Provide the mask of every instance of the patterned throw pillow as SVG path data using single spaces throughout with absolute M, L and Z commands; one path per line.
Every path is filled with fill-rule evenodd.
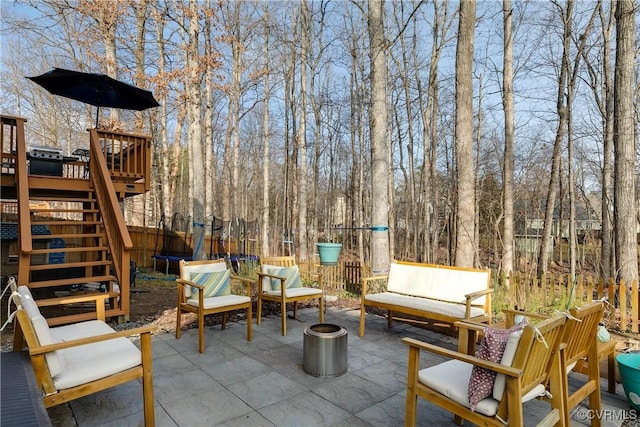
M 285 278 L 285 289 L 293 288 L 302 287 L 302 281 L 300 277 L 298 265 L 290 267 L 271 267 L 267 268 L 267 274 L 273 275 Z M 281 280 L 279 279 L 271 278 L 271 285 L 273 290 L 280 290 L 281 284 Z
M 527 322 L 525 321 L 515 325 L 509 329 L 489 328 L 484 329 L 484 337 L 476 353 L 476 357 L 485 360 L 498 363 L 501 361 L 510 334 L 520 331 L 526 326 Z M 474 411 L 478 402 L 487 397 L 493 395 L 493 388 L 497 373 L 493 371 L 478 366 L 474 366 L 470 377 L 468 389 L 468 398 L 471 410 Z
M 204 291 L 203 298 L 228 295 L 230 294 L 230 270 L 224 270 L 226 271 L 214 272 L 191 273 L 191 281 L 197 284 L 204 286 Z M 192 298 L 197 298 L 199 289 L 192 287 Z

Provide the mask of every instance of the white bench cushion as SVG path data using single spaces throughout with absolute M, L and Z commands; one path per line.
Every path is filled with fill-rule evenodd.
M 432 313 L 440 314 L 456 318 L 464 318 L 466 309 L 465 305 L 432 300 L 427 298 L 410 296 L 391 292 L 384 292 L 376 294 L 367 294 L 364 300 L 378 303 L 382 303 L 395 305 Z M 485 314 L 484 309 L 477 307 L 471 307 L 470 314 L 472 318 Z
M 420 370 L 418 374 L 418 380 L 441 394 L 468 408 L 470 407 L 468 397 L 468 385 L 473 365 L 468 363 L 457 360 L 451 360 L 431 367 Z M 492 397 L 488 397 L 478 402 L 475 411 L 484 415 L 492 417 L 496 415 L 499 403 L 500 402 Z M 523 403 L 544 394 L 545 389 L 543 385 L 539 384 L 522 398 Z
M 80 346 L 57 351 L 67 367 L 53 378 L 55 387 L 60 390 L 80 385 L 106 377 L 140 365 L 141 361 L 141 351 L 128 339 L 124 337 Z M 102 321 L 94 320 L 52 328 L 50 329 L 52 337 L 56 342 L 66 341 L 106 334 L 114 332 L 112 328 Z
M 480 270 L 468 270 L 438 266 L 413 265 L 401 264 L 394 262 L 390 266 L 387 291 L 408 295 L 455 302 L 464 302 L 467 294 L 487 289 L 490 271 Z M 473 304 L 483 305 L 485 301 L 485 296 L 474 299 Z
M 230 294 L 228 295 L 206 298 L 205 297 L 203 301 L 204 309 L 209 309 L 245 303 L 251 300 L 248 296 Z M 187 300 L 187 304 L 198 307 L 200 301 L 196 298 L 192 298 Z

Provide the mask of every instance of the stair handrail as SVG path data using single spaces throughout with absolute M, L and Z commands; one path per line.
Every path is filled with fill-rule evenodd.
M 120 304 L 127 318 L 129 313 L 129 304 L 130 254 L 133 244 L 125 222 L 107 164 L 100 145 L 100 135 L 98 129 L 90 129 L 90 159 L 89 163 L 90 173 L 90 183 L 94 189 L 97 202 L 102 216 L 105 233 L 114 266 L 115 273 L 120 289 Z
M 27 285 L 29 278 L 29 269 L 32 247 L 31 225 L 29 195 L 29 182 L 27 162 L 27 151 L 24 127 L 26 119 L 14 117 L 11 120 L 15 120 L 16 154 L 15 165 L 14 163 L 16 181 L 18 205 L 19 241 L 20 249 L 18 269 L 18 285 Z

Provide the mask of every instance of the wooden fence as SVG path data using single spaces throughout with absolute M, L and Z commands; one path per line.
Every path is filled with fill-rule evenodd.
M 543 314 L 550 314 L 555 311 L 583 305 L 597 299 L 605 299 L 607 303 L 605 311 L 604 322 L 609 329 L 625 332 L 638 333 L 640 307 L 638 281 L 634 280 L 630 284 L 623 280 L 617 282 L 613 279 L 604 280 L 588 275 L 578 275 L 573 282 L 570 276 L 549 274 L 540 279 L 533 277 L 529 277 L 521 273 L 516 273 L 510 278 L 508 287 L 504 276 L 494 277 L 494 294 L 493 305 L 494 313 L 499 314 L 503 308 L 521 308 L 527 311 L 534 311 Z
M 550 274 L 540 279 L 521 273 L 513 274 L 507 284 L 506 277 L 493 273 L 494 284 L 493 311 L 498 320 L 503 309 L 516 307 L 549 315 L 555 311 L 581 305 L 604 297 L 608 302 L 604 320 L 609 329 L 624 332 L 638 333 L 640 313 L 639 288 L 637 280 L 629 283 L 622 280 L 617 282 L 612 279 L 605 280 L 586 275 L 579 275 L 574 282 L 566 275 Z M 323 272 L 325 285 L 330 292 L 360 295 L 360 279 L 371 275 L 370 268 L 358 261 L 348 260 L 342 256 L 336 266 L 321 266 L 317 257 L 307 261 L 299 261 L 307 270 Z M 153 267 L 153 257 L 163 246 L 164 231 L 147 228 L 128 227 L 133 243 L 131 257 L 140 267 Z M 183 247 L 190 253 L 193 245 L 188 236 L 181 233 L 176 233 L 171 236 L 176 251 Z M 70 225 L 51 227 L 51 232 L 56 234 L 75 233 L 78 226 L 70 220 Z M 216 251 L 217 241 L 210 242 L 210 236 L 205 236 L 204 245 L 210 250 Z

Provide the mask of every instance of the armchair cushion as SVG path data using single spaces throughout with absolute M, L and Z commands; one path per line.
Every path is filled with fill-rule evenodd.
M 191 281 L 197 284 L 204 286 L 204 298 L 230 295 L 230 271 L 226 268 L 224 271 L 216 272 L 203 272 L 191 273 Z M 195 286 L 192 290 L 192 297 L 196 298 L 199 290 Z
M 52 337 L 47 321 L 41 314 L 36 302 L 35 302 L 29 289 L 27 286 L 20 286 L 18 290 L 22 307 L 24 308 L 32 322 L 36 336 L 40 345 L 47 345 L 56 343 Z M 60 356 L 58 351 L 53 351 L 45 355 L 47 363 L 51 376 L 54 377 L 65 369 L 64 361 Z
M 489 328 L 484 329 L 484 337 L 476 353 L 476 357 L 496 363 L 500 363 L 503 357 L 510 335 L 524 329 L 526 322 L 521 322 L 509 329 Z M 475 410 L 477 404 L 483 399 L 487 397 L 492 396 L 497 373 L 493 371 L 478 366 L 474 366 L 469 379 L 468 390 L 469 408 Z
M 470 404 L 467 391 L 468 379 L 474 366 L 475 365 L 454 359 L 431 367 L 420 370 L 418 376 L 419 381 L 441 394 L 470 409 Z M 496 415 L 499 403 L 499 401 L 490 396 L 478 401 L 475 407 L 475 411 L 484 415 L 491 417 Z M 544 394 L 545 388 L 543 384 L 539 384 L 522 397 L 522 403 L 526 402 L 536 397 Z
M 266 266 L 266 273 L 271 275 L 283 277 L 285 278 L 285 288 L 299 288 L 303 286 L 298 267 L 297 265 L 289 267 Z M 281 280 L 279 279 L 271 278 L 271 290 L 280 290 L 281 284 Z
M 248 296 L 230 294 L 228 295 L 218 296 L 216 297 L 204 298 L 203 305 L 205 310 L 229 306 L 233 305 L 242 304 L 250 301 L 250 297 Z M 198 307 L 199 303 L 199 298 L 191 298 L 187 300 L 187 304 L 193 306 Z
M 67 348 L 58 351 L 66 366 L 72 366 L 74 369 L 66 369 L 55 376 L 52 375 L 56 389 L 61 390 L 87 383 L 102 378 L 110 376 L 141 364 L 141 352 L 127 337 L 115 339 Z M 101 321 L 94 320 L 52 328 L 51 329 L 52 338 L 56 342 L 61 342 L 107 334 L 115 332 L 110 326 Z

